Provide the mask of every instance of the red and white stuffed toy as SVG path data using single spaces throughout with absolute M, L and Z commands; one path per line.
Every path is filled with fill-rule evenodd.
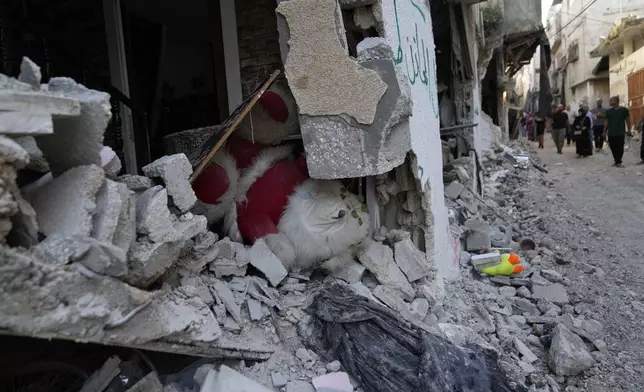
M 276 146 L 259 145 L 243 139 L 230 137 L 225 149 L 220 150 L 211 162 L 193 184 L 198 200 L 197 212 L 206 216 L 211 223 L 223 217 L 225 232 L 233 241 L 252 243 L 262 237 L 289 270 L 303 270 L 315 267 L 318 263 L 341 253 L 366 238 L 369 230 L 369 219 L 366 207 L 357 196 L 347 191 L 341 182 L 309 179 L 304 156 L 293 160 L 291 147 L 286 145 Z

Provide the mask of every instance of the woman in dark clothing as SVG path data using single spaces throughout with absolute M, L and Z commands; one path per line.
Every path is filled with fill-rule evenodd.
M 544 136 L 545 132 L 546 124 L 545 118 L 544 118 L 539 115 L 537 115 L 536 117 L 535 115 L 536 129 L 537 140 L 538 142 L 538 147 L 542 149 L 544 148 Z
M 575 119 L 572 128 L 576 146 L 576 153 L 578 158 L 591 156 L 593 148 L 590 136 L 591 121 L 587 115 L 587 107 L 583 107 L 579 109 L 579 115 Z

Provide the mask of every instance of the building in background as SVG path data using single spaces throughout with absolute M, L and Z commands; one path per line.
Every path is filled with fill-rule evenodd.
M 569 104 L 575 108 L 582 104 L 588 104 L 593 108 L 597 99 L 602 99 L 606 102 L 611 94 L 608 58 L 598 55 L 591 55 L 591 51 L 601 43 L 602 37 L 608 36 L 615 22 L 632 13 L 640 13 L 644 6 L 644 0 L 634 0 L 626 2 L 617 0 L 604 1 L 590 0 L 555 0 L 549 11 L 546 29 L 551 46 L 553 61 L 548 73 L 553 89 L 555 103 Z

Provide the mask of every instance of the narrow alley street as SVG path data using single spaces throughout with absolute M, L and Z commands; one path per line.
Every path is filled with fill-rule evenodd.
M 609 150 L 586 159 L 576 159 L 573 146 L 565 148 L 563 155 L 557 155 L 553 143 L 548 134 L 545 150 L 537 152 L 537 156 L 550 172 L 545 176 L 554 182 L 554 188 L 539 187 L 531 194 L 541 213 L 549 218 L 546 230 L 562 252 L 573 261 L 584 262 L 602 269 L 605 275 L 579 270 L 575 263 L 556 267 L 572 280 L 571 293 L 579 302 L 575 307 L 576 313 L 589 315 L 603 324 L 607 349 L 602 361 L 578 387 L 583 391 L 642 391 L 644 383 L 644 375 L 641 371 L 641 365 L 644 361 L 644 328 L 642 320 L 644 315 L 644 269 L 642 265 L 644 250 L 642 231 L 644 224 L 644 166 L 637 166 L 639 151 L 638 143 L 631 143 L 631 147 L 625 154 L 625 168 L 611 168 L 612 158 Z

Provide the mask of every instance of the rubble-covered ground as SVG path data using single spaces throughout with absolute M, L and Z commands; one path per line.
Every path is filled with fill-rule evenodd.
M 575 159 L 573 148 L 566 148 L 563 155 L 557 155 L 551 141 L 545 150 L 538 153 L 542 162 L 548 164 L 549 174 L 545 177 L 552 186 L 533 186 L 526 199 L 533 210 L 545 218 L 545 233 L 571 263 L 553 267 L 572 281 L 568 290 L 575 303 L 575 312 L 603 323 L 602 338 L 607 346 L 605 354 L 601 356 L 601 362 L 577 382 L 581 391 L 642 391 L 644 380 L 642 369 L 644 362 L 644 270 L 643 266 L 644 244 L 642 233 L 644 226 L 644 166 L 638 166 L 639 140 L 633 140 L 629 151 L 625 153 L 625 168 L 613 168 L 610 149 L 586 159 Z M 581 262 L 601 268 L 605 274 L 596 274 L 574 262 Z

